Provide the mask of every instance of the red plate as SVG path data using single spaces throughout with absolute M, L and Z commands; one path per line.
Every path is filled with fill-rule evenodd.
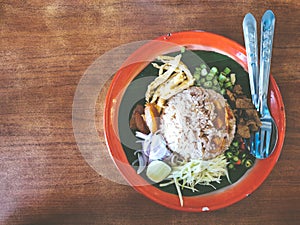
M 279 135 L 275 150 L 269 158 L 262 160 L 257 160 L 255 164 L 239 181 L 220 190 L 201 195 L 183 198 L 184 206 L 180 207 L 178 196 L 174 194 L 167 193 L 147 183 L 130 165 L 120 142 L 118 126 L 118 113 L 121 100 L 126 88 L 133 79 L 157 56 L 161 54 L 179 49 L 179 46 L 185 46 L 189 49 L 194 50 L 200 50 L 213 51 L 228 56 L 234 60 L 247 70 L 246 53 L 245 48 L 233 41 L 224 37 L 211 33 L 200 31 L 189 31 L 185 32 L 172 33 L 171 35 L 162 36 L 142 46 L 130 56 L 121 68 L 115 75 L 108 91 L 105 104 L 104 117 L 104 126 L 106 142 L 113 160 L 121 173 L 131 186 L 140 193 L 152 200 L 160 204 L 173 209 L 185 211 L 198 212 L 219 209 L 228 206 L 241 200 L 257 189 L 268 176 L 276 163 L 280 155 L 284 140 L 286 124 L 284 106 L 280 92 L 274 78 L 270 75 L 269 100 L 270 111 L 278 127 Z

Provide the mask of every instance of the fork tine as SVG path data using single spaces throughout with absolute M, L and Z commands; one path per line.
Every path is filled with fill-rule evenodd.
M 269 121 L 267 124 L 266 135 L 266 146 L 265 144 L 266 151 L 265 149 L 266 155 L 269 155 L 270 147 L 270 142 L 272 131 L 272 125 Z
M 251 151 L 252 155 L 257 156 L 255 155 L 259 155 L 258 154 L 260 143 L 260 132 L 258 131 L 256 132 L 252 135 L 251 136 Z
M 266 132 L 264 126 L 263 124 L 260 130 L 260 139 L 259 150 L 260 158 L 262 158 L 265 154 L 265 147 L 264 149 L 265 143 L 265 134 Z

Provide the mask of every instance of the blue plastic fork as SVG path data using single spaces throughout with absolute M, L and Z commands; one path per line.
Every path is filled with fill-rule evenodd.
M 261 25 L 261 34 L 260 57 L 260 62 L 259 87 L 259 106 L 261 117 L 260 119 L 262 124 L 260 128 L 260 135 L 259 148 L 256 154 L 256 158 L 265 158 L 269 156 L 273 151 L 275 145 L 273 146 L 270 145 L 271 141 L 271 136 L 273 132 L 276 141 L 278 134 L 277 127 L 270 113 L 267 102 L 268 90 L 269 84 L 270 68 L 272 52 L 272 46 L 274 33 L 275 23 L 275 17 L 272 11 L 268 9 L 265 13 L 262 18 Z

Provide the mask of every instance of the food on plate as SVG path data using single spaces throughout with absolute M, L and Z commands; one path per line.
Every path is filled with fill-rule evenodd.
M 153 62 L 153 66 L 159 69 L 159 73 L 157 78 L 149 85 L 145 97 L 146 101 L 152 103 L 156 103 L 159 110 L 164 106 L 165 101 L 174 95 L 189 87 L 193 85 L 195 80 L 193 76 L 185 64 L 180 61 L 181 57 L 181 53 L 175 57 L 165 56 L 159 56 L 157 59 L 162 61 L 164 64 L 160 66 Z
M 223 96 L 212 90 L 205 89 L 200 87 L 191 87 L 177 94 L 170 98 L 161 115 L 161 133 L 165 139 L 170 150 L 178 153 L 186 159 L 211 159 L 223 153 L 229 146 L 234 137 L 235 129 L 235 119 L 231 110 Z
M 149 179 L 157 183 L 158 183 L 165 179 L 170 173 L 172 169 L 171 168 L 168 164 L 164 162 L 159 160 L 155 160 L 150 163 L 149 164 L 147 168 L 146 174 Z
M 261 126 L 261 122 L 257 111 L 249 98 L 243 93 L 242 88 L 240 85 L 235 85 L 235 86 L 232 91 L 228 90 L 226 90 L 226 96 L 227 94 L 229 104 L 235 109 L 234 112 L 236 118 L 238 119 L 237 124 L 237 133 L 240 137 L 245 138 L 250 138 L 251 134 L 251 132 L 255 132 L 258 131 L 259 127 Z
M 148 134 L 150 132 L 145 120 L 144 120 L 142 116 L 144 113 L 144 107 L 141 105 L 137 105 L 132 114 L 129 125 L 132 130 L 138 130 L 143 133 Z
M 201 63 L 200 67 L 197 67 L 195 73 L 194 72 L 195 84 L 197 86 L 201 86 L 208 89 L 212 89 L 224 95 L 227 89 L 233 89 L 231 88 L 235 85 L 236 79 L 236 75 L 233 73 L 231 73 L 231 69 L 227 67 L 225 67 L 223 71 L 219 73 L 218 69 L 216 67 L 212 67 L 208 72 L 206 65 Z
M 227 66 L 220 73 L 216 66 L 208 70 L 206 65 L 199 65 L 193 75 L 189 69 L 181 60 L 182 54 L 175 56 L 161 56 L 157 58 L 161 63 L 152 63 L 153 67 L 158 69 L 158 76 L 148 86 L 145 95 L 145 105 L 137 105 L 132 113 L 130 121 L 130 128 L 136 132 L 137 142 L 141 143 L 141 148 L 133 153 L 138 156 L 132 165 L 138 164 L 137 174 L 144 172 L 149 179 L 162 187 L 174 184 L 178 193 L 180 205 L 183 205 L 182 189 L 189 189 L 194 192 L 203 185 L 214 187 L 214 183 L 220 183 L 224 178 L 231 182 L 229 176 L 228 169 L 234 170 L 238 165 L 248 169 L 253 165 L 254 160 L 247 151 L 243 139 L 249 136 L 250 132 L 257 130 L 260 125 L 259 116 L 251 101 L 244 93 L 240 85 L 236 84 L 236 77 Z
M 193 159 L 185 163 L 181 163 L 181 164 L 177 166 L 173 166 L 169 176 L 168 175 L 169 181 L 159 185 L 162 187 L 167 186 L 171 184 L 175 184 L 177 191 L 179 197 L 180 205 L 183 206 L 183 201 L 182 194 L 180 189 L 186 188 L 191 190 L 196 193 L 199 190 L 195 186 L 199 184 L 202 185 L 209 185 L 213 187 L 212 182 L 220 183 L 223 176 L 230 180 L 228 175 L 227 166 L 227 161 L 225 156 L 222 154 L 210 160 Z
M 151 133 L 155 133 L 159 128 L 159 122 L 160 124 L 159 118 L 160 116 L 158 110 L 155 105 L 156 104 L 151 103 L 147 103 L 145 106 L 145 113 L 144 115 L 145 121 Z
M 160 133 L 158 132 L 146 134 L 137 131 L 135 136 L 141 140 L 137 141 L 140 142 L 142 146 L 142 150 L 136 150 L 135 153 L 138 157 L 138 159 L 132 163 L 134 164 L 138 162 L 139 162 L 137 173 L 139 174 L 144 171 L 144 170 L 149 163 L 156 160 L 163 160 L 169 157 L 171 154 L 170 150 L 167 147 L 164 139 Z

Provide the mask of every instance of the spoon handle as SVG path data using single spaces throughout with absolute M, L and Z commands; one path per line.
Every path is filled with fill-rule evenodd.
M 274 13 L 270 10 L 267 10 L 264 14 L 261 21 L 261 33 L 260 54 L 260 64 L 259 85 L 259 96 L 260 108 L 260 112 L 262 115 L 264 114 L 263 109 L 267 104 L 267 100 L 269 81 L 270 69 L 272 53 L 273 38 L 274 34 L 275 22 L 275 17 Z
M 258 78 L 259 80 L 258 59 L 257 28 L 256 21 L 255 17 L 250 13 L 248 13 L 244 18 L 243 23 L 243 27 L 244 39 L 246 50 L 247 56 L 248 70 L 250 86 L 250 89 L 253 103 L 257 110 L 259 108 L 258 101 Z

